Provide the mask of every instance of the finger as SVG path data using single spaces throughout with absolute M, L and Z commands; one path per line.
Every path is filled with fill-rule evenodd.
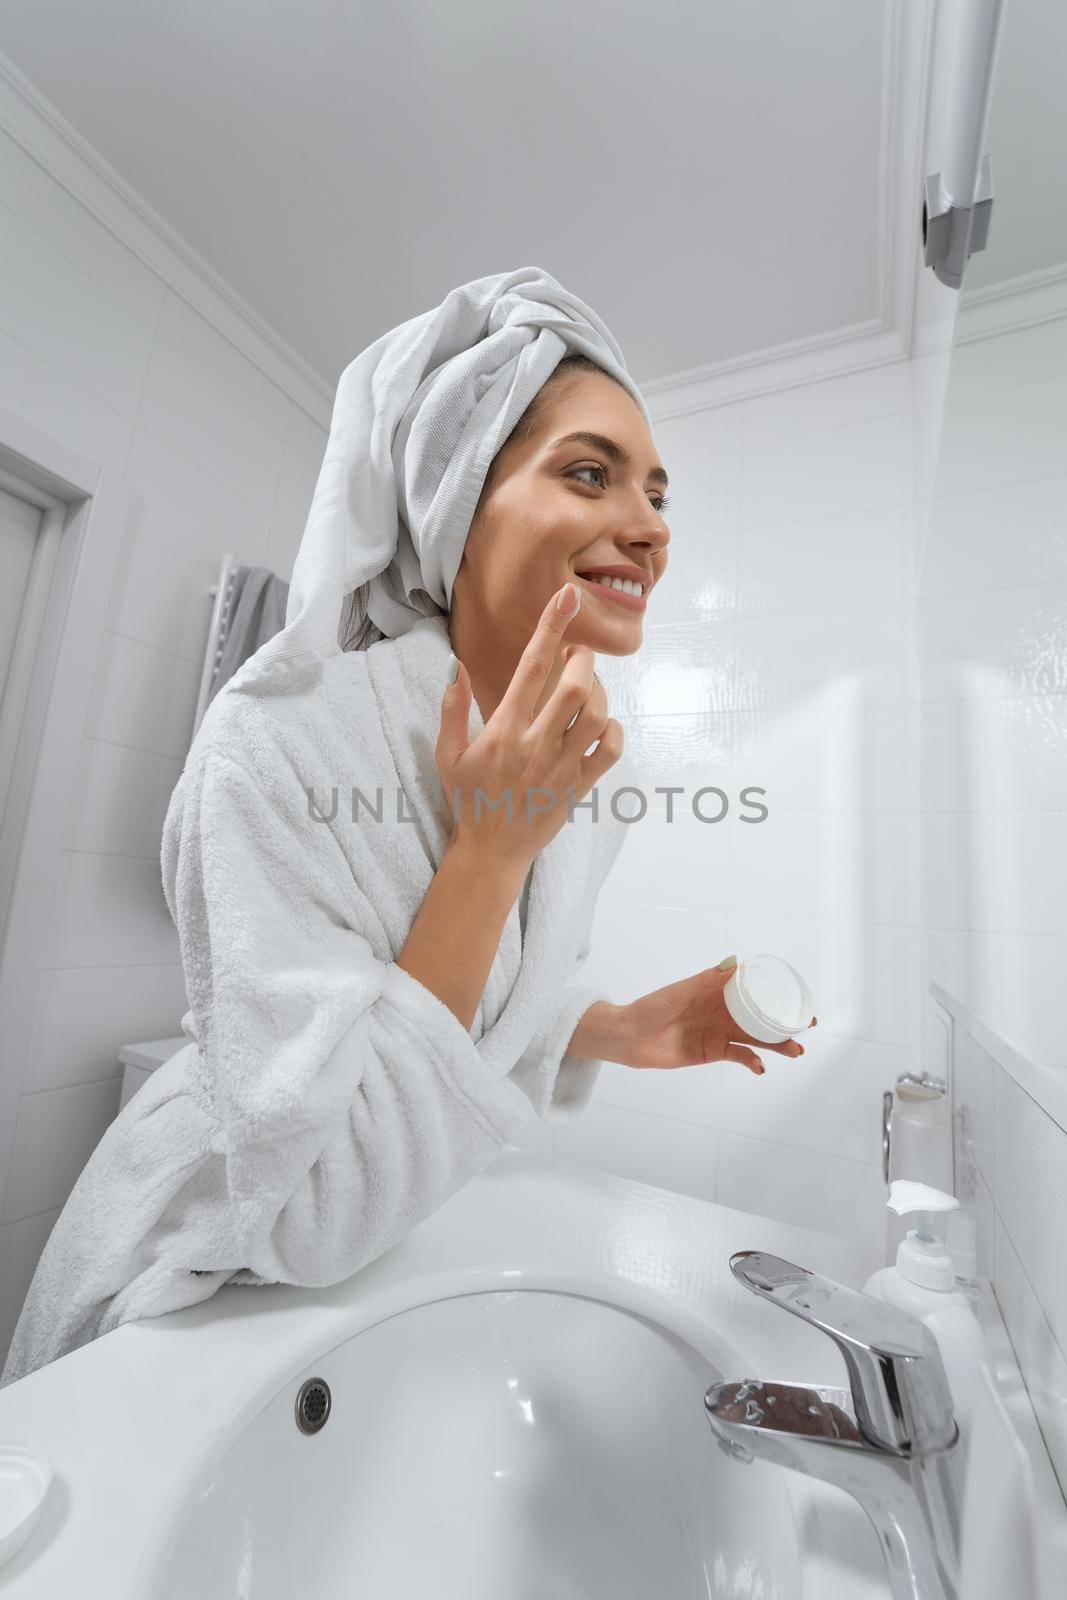
M 760 1049 L 774 1050 L 780 1053 L 794 1055 L 803 1052 L 803 1047 L 794 1039 L 790 1039 L 777 1043 L 770 1043 L 756 1038 L 738 1025 L 734 1024 L 733 1038 L 737 1041 L 758 1045 Z
M 581 595 L 577 585 L 572 583 L 569 587 L 576 598 L 575 610 L 566 615 L 558 609 L 557 603 L 563 594 L 563 588 L 551 597 L 529 642 L 522 653 L 515 671 L 500 704 L 507 714 L 518 718 L 522 727 L 528 727 L 532 719 L 535 705 L 556 664 L 567 627 L 581 611 Z
M 560 743 L 576 720 L 594 689 L 602 696 L 604 691 L 595 683 L 594 654 L 587 646 L 566 643 L 561 650 L 562 669 L 554 691 L 529 727 L 534 736 Z M 592 742 L 594 735 L 590 734 L 586 741 L 586 745 Z
M 765 1069 L 763 1064 L 755 1052 L 742 1045 L 736 1044 L 729 1044 L 723 1059 L 741 1064 L 745 1066 L 756 1075 L 763 1075 Z
M 616 719 L 608 718 L 597 744 L 591 753 L 582 757 L 579 763 L 581 777 L 576 799 L 581 800 L 593 789 L 600 778 L 618 762 L 624 750 L 624 734 L 622 726 Z
M 439 732 L 436 747 L 436 753 L 449 771 L 470 743 L 469 721 L 471 700 L 471 682 L 463 663 L 459 661 L 457 677 L 454 683 L 446 684 L 442 695 Z
M 608 705 L 606 692 L 593 674 L 591 685 L 573 720 L 562 735 L 562 745 L 564 753 L 571 757 L 576 757 L 586 751 L 601 735 L 608 720 Z
M 790 1057 L 795 1057 L 805 1054 L 804 1047 L 798 1041 L 791 1039 L 781 1043 L 773 1044 L 765 1044 L 760 1047 Z

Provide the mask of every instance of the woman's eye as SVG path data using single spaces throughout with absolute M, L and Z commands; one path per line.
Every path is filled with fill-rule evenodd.
M 599 473 L 606 481 L 607 475 L 607 468 L 599 465 L 586 465 L 573 470 L 569 475 L 573 477 L 582 472 L 590 472 Z M 671 502 L 668 496 L 657 497 L 655 502 L 657 511 L 661 514 L 665 512 Z

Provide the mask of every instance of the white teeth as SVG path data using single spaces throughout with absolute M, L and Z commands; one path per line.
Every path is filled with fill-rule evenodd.
M 643 592 L 643 586 L 635 581 L 616 577 L 598 576 L 589 575 L 587 581 L 618 589 L 625 593 L 637 596 L 641 596 Z

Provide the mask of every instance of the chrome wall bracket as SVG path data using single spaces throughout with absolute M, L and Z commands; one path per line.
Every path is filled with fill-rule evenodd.
M 993 202 L 991 156 L 987 154 L 982 160 L 972 207 L 956 205 L 942 187 L 940 171 L 925 178 L 922 218 L 922 231 L 925 265 L 932 267 L 937 278 L 951 288 L 960 289 L 966 259 L 986 248 Z

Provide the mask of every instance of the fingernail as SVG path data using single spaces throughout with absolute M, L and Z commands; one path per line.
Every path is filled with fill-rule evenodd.
M 576 612 L 580 604 L 580 593 L 573 583 L 567 583 L 563 588 L 557 599 L 557 609 L 563 614 L 568 615 Z
M 459 664 L 457 659 L 453 653 L 450 653 L 448 660 L 447 675 L 447 683 L 454 684 L 457 678 Z
M 736 955 L 730 955 L 717 964 L 717 970 L 727 970 L 737 966 L 737 959 Z

